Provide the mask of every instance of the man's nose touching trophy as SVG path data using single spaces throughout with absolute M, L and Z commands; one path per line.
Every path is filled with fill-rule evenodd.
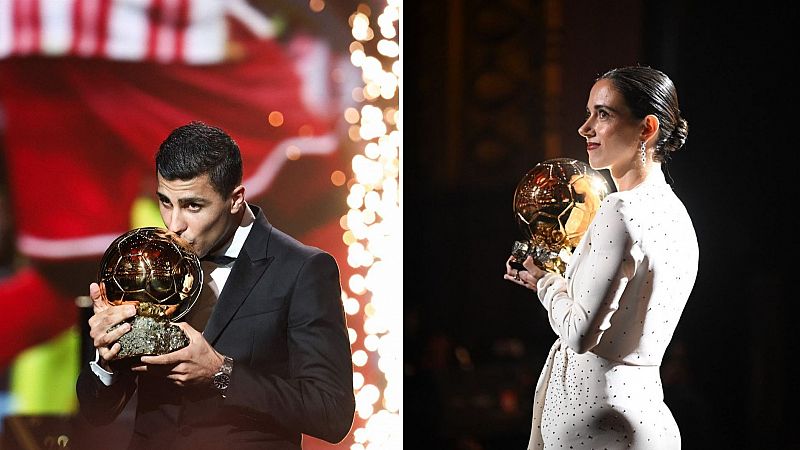
M 566 158 L 548 159 L 539 163 L 526 173 L 517 186 L 513 201 L 513 209 L 516 222 L 526 239 L 514 242 L 510 265 L 518 270 L 525 270 L 522 264 L 529 255 L 536 266 L 546 271 L 560 274 L 564 273 L 573 251 L 588 228 L 602 201 L 611 190 L 610 186 L 603 176 L 584 162 Z
M 130 231 L 120 236 L 108 247 L 101 261 L 98 277 L 104 299 L 113 305 L 132 304 L 136 306 L 136 315 L 130 319 L 131 329 L 118 340 L 122 347 L 116 359 L 146 355 L 157 355 L 171 352 L 187 346 L 189 342 L 183 331 L 173 323 L 187 313 L 199 296 L 203 285 L 203 274 L 199 259 L 186 241 L 174 233 L 162 228 L 152 227 L 142 227 Z

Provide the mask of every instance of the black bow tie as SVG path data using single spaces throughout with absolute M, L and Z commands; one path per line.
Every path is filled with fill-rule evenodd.
M 199 259 L 202 261 L 207 261 L 212 262 L 218 265 L 227 265 L 236 260 L 236 258 L 234 257 L 223 255 L 214 255 L 209 254 Z

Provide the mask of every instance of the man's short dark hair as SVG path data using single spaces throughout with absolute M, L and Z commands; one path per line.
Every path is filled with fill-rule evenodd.
M 207 173 L 212 187 L 224 197 L 228 196 L 242 181 L 242 162 L 239 148 L 235 141 L 225 132 L 219 128 L 197 121 L 193 121 L 172 131 L 160 146 L 156 156 L 156 169 L 158 174 L 166 180 L 189 180 Z

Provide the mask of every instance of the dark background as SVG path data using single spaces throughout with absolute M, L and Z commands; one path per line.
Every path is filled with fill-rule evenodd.
M 554 336 L 547 323 L 545 313 L 532 293 L 503 280 L 504 266 L 512 242 L 520 237 L 510 210 L 516 182 L 540 160 L 561 156 L 585 160 L 584 140 L 577 135 L 593 79 L 613 66 L 648 64 L 669 74 L 678 90 L 682 113 L 691 125 L 687 144 L 667 166 L 667 178 L 693 218 L 701 253 L 696 284 L 662 365 L 665 399 L 681 429 L 684 449 L 787 449 L 794 385 L 790 373 L 790 303 L 798 297 L 788 280 L 794 265 L 786 257 L 795 250 L 796 190 L 790 182 L 797 170 L 796 132 L 798 128 L 795 72 L 790 69 L 797 54 L 789 28 L 798 18 L 791 6 L 769 9 L 765 2 L 736 8 L 733 2 L 710 2 L 450 0 L 405 6 L 403 21 L 404 95 L 404 330 L 405 383 L 404 442 L 408 449 L 522 449 L 527 445 L 534 385 Z

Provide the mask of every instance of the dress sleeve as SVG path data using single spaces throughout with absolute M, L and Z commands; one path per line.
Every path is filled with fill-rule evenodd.
M 537 285 L 539 299 L 548 312 L 549 324 L 563 342 L 578 353 L 586 353 L 599 343 L 605 330 L 611 326 L 611 318 L 618 308 L 621 296 L 641 260 L 636 241 L 631 237 L 629 225 L 634 222 L 632 217 L 626 217 L 624 201 L 616 196 L 608 196 L 598 211 L 593 223 L 584 239 L 588 239 L 581 252 L 576 254 L 565 276 L 549 273 L 540 279 Z

